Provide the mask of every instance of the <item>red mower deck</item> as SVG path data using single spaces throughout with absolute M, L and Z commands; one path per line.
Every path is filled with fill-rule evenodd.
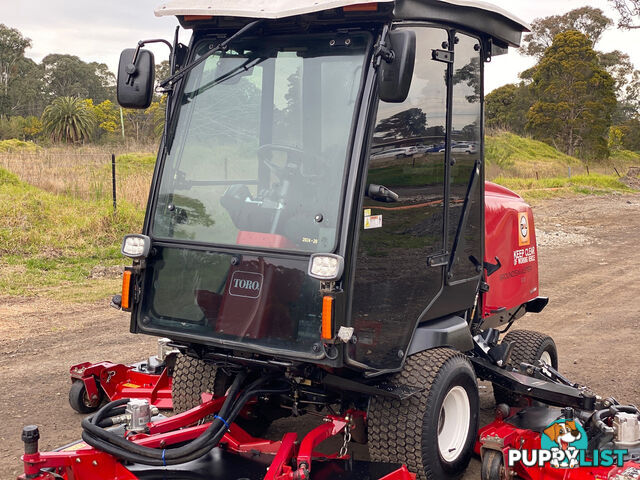
M 343 479 L 415 480 L 415 475 L 409 472 L 405 466 L 399 465 L 352 461 L 348 455 L 326 455 L 315 452 L 315 448 L 326 439 L 343 434 L 357 414 L 363 416 L 363 412 L 352 412 L 344 417 L 326 416 L 323 424 L 317 427 L 300 440 L 295 432 L 286 433 L 280 441 L 272 441 L 253 437 L 235 424 L 231 424 L 219 445 L 207 455 L 195 461 L 176 467 L 156 468 L 139 465 L 125 465 L 113 456 L 97 450 L 80 441 L 54 452 L 42 453 L 37 450 L 39 435 L 36 427 L 27 427 L 23 435 L 26 453 L 22 458 L 26 472 L 19 479 L 51 480 L 56 479 L 128 480 L 152 478 L 186 478 L 193 479 L 218 478 L 245 478 L 270 480 Z M 148 424 L 148 434 L 128 434 L 127 438 L 138 445 L 155 448 L 167 447 L 196 439 L 211 423 L 198 424 L 206 417 L 218 413 L 226 397 L 208 399 L 197 407 L 184 413 Z

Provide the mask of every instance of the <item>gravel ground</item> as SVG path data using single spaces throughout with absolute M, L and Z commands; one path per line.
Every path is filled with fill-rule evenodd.
M 598 393 L 615 396 L 622 402 L 640 404 L 640 350 L 638 346 L 640 326 L 640 306 L 636 297 L 640 292 L 640 274 L 637 236 L 640 232 L 640 195 L 595 196 L 541 201 L 533 208 L 539 239 L 540 292 L 552 299 L 542 314 L 525 316 L 516 327 L 542 331 L 554 337 L 560 353 L 560 370 L 574 380 L 589 385 Z M 0 431 L 0 479 L 14 478 L 22 471 L 19 459 L 21 452 L 20 432 L 23 425 L 35 423 L 41 428 L 41 448 L 46 451 L 79 438 L 81 416 L 73 412 L 67 402 L 70 366 L 85 361 L 106 361 L 135 362 L 155 352 L 156 339 L 128 333 L 129 316 L 110 309 L 107 301 L 91 305 L 64 304 L 41 298 L 0 297 L 0 404 L 4 413 Z M 308 419 L 290 419 L 279 422 L 272 430 L 271 435 L 290 429 L 304 431 L 314 423 Z M 492 418 L 491 386 L 481 385 L 482 406 L 481 417 L 485 423 Z M 479 479 L 479 461 L 475 458 L 464 476 L 464 480 Z M 355 447 L 354 456 L 366 459 L 366 448 Z M 96 276 L 112 273 L 95 271 Z

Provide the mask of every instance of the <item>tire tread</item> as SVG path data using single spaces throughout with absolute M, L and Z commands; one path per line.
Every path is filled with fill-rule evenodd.
M 438 348 L 418 353 L 408 358 L 402 371 L 394 375 L 392 382 L 424 388 L 423 392 L 403 401 L 380 397 L 372 397 L 368 422 L 369 434 L 369 449 L 371 460 L 380 462 L 405 463 L 411 471 L 416 473 L 419 480 L 435 479 L 434 473 L 422 463 L 424 447 L 422 443 L 423 432 L 421 417 L 428 410 L 434 408 L 432 404 L 436 399 L 429 394 L 445 364 L 458 358 L 469 362 L 464 354 L 448 348 Z M 384 416 L 379 414 L 385 412 Z

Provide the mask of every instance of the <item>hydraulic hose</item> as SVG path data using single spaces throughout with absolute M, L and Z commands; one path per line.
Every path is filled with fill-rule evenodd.
M 217 445 L 228 429 L 228 424 L 233 422 L 244 406 L 251 398 L 259 394 L 282 393 L 290 390 L 288 385 L 278 388 L 259 388 L 274 378 L 270 377 L 261 378 L 253 382 L 236 398 L 239 390 L 246 377 L 246 373 L 239 373 L 230 390 L 226 400 L 216 418 L 207 429 L 198 437 L 182 447 L 164 450 L 141 446 L 100 427 L 107 417 L 114 415 L 129 400 L 125 399 L 110 403 L 101 409 L 93 416 L 83 420 L 82 425 L 84 430 L 82 436 L 84 441 L 95 448 L 110 454 L 120 459 L 136 463 L 154 466 L 161 466 L 182 464 L 196 459 L 206 454 Z

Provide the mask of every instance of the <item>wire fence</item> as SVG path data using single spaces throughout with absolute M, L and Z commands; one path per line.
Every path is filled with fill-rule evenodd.
M 147 201 L 156 156 L 149 154 L 117 154 L 106 150 L 96 151 L 72 151 L 61 149 L 44 149 L 35 153 L 0 153 L 0 167 L 17 175 L 21 180 L 51 193 L 62 194 L 74 198 L 92 201 L 111 201 L 115 211 L 118 202 L 124 201 L 139 208 L 145 208 Z M 505 167 L 491 163 L 487 164 L 486 178 L 525 179 L 529 181 L 528 189 L 539 187 L 544 189 L 549 186 L 549 179 L 569 179 L 581 175 L 602 174 L 621 178 L 627 175 L 628 165 L 605 164 L 564 166 L 556 162 L 539 162 Z
M 0 153 L 0 167 L 12 172 L 25 182 L 52 193 L 65 195 L 74 198 L 92 201 L 112 201 L 115 211 L 118 199 L 142 208 L 146 205 L 155 159 L 150 155 L 118 155 L 109 152 L 86 152 L 78 153 L 45 151 L 37 153 Z

